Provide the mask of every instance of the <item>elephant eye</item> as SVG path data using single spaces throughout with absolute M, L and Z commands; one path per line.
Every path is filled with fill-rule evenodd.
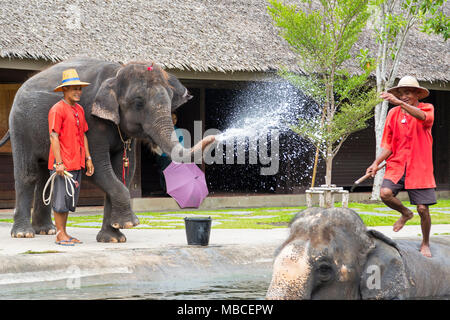
M 322 282 L 327 281 L 329 281 L 332 277 L 334 273 L 332 266 L 326 263 L 321 263 L 317 269 L 318 276 L 319 278 Z
M 133 102 L 136 108 L 140 109 L 144 107 L 144 99 L 142 97 L 138 97 L 134 99 L 133 98 Z

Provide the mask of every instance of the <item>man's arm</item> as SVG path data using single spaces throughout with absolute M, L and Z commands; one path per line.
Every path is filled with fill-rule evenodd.
M 51 132 L 50 137 L 51 149 L 55 158 L 56 166 L 55 170 L 58 175 L 63 176 L 64 176 L 64 174 L 65 166 L 64 166 L 60 152 L 60 146 L 59 137 L 58 133 L 54 132 Z
M 88 140 L 86 134 L 84 134 L 84 142 L 86 161 L 86 165 L 87 169 L 86 174 L 88 176 L 92 176 L 94 173 L 94 168 L 92 160 L 90 154 Z
M 423 121 L 427 118 L 425 112 L 416 107 L 409 104 L 397 98 L 392 94 L 390 93 L 384 92 L 380 94 L 381 98 L 388 101 L 393 104 L 399 106 L 405 111 L 412 116 L 418 119 Z
M 426 119 L 426 115 L 423 111 L 416 107 L 408 104 L 404 102 L 403 101 L 400 105 L 403 110 L 404 110 L 412 116 L 418 119 L 423 121 Z
M 366 173 L 367 174 L 369 174 L 370 173 L 373 178 L 378 170 L 378 168 L 379 164 L 388 158 L 392 153 L 392 151 L 388 149 L 381 148 L 381 152 L 380 154 L 375 160 L 370 167 L 367 168 Z

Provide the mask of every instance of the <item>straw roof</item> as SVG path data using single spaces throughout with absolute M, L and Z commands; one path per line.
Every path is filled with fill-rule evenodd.
M 249 72 L 258 71 L 266 72 L 277 70 L 282 65 L 296 69 L 296 58 L 285 41 L 279 37 L 266 10 L 267 0 L 119 0 L 87 0 L 69 1 L 47 0 L 2 0 L 0 6 L 0 57 L 43 59 L 54 62 L 77 56 L 89 56 L 114 61 L 127 62 L 131 60 L 154 60 L 165 68 L 205 72 L 210 71 L 228 72 L 243 71 Z M 408 42 L 400 72 L 413 75 L 420 80 L 433 81 L 450 81 L 449 66 L 449 44 L 441 41 L 439 37 L 416 33 Z M 375 44 L 366 36 L 360 43 L 375 49 Z

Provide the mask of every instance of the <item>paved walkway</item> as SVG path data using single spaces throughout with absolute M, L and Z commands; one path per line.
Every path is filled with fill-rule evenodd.
M 172 287 L 177 294 L 169 298 L 177 298 L 183 284 L 192 287 L 207 287 L 218 279 L 237 279 L 251 275 L 253 280 L 263 281 L 262 298 L 268 284 L 275 250 L 288 236 L 289 228 L 265 229 L 212 229 L 208 246 L 188 246 L 184 229 L 133 229 L 121 230 L 127 238 L 126 243 L 99 243 L 95 241 L 99 228 L 68 228 L 68 233 L 83 241 L 83 244 L 67 247 L 54 244 L 55 236 L 36 235 L 35 238 L 14 238 L 10 237 L 11 223 L 0 223 L 0 298 L 9 299 L 25 298 L 56 299 L 102 298 L 136 296 L 149 298 L 145 293 L 152 290 L 145 286 L 154 286 L 153 290 L 157 295 L 149 297 L 159 299 L 166 286 Z M 394 233 L 391 226 L 373 228 L 392 238 L 416 237 L 421 233 L 420 226 L 406 226 L 400 232 Z M 102 212 L 102 207 L 80 207 L 75 215 L 98 214 Z M 450 233 L 450 225 L 433 225 L 431 232 L 439 234 Z M 12 210 L 0 210 L 0 218 L 12 218 Z M 66 290 L 79 283 L 84 290 Z M 42 287 L 47 289 L 50 295 L 40 294 Z M 96 288 L 105 288 L 109 288 L 98 292 Z M 124 282 L 126 290 L 124 294 Z
M 164 230 L 158 229 L 129 229 L 121 230 L 127 238 L 127 243 L 99 243 L 95 241 L 99 228 L 68 228 L 68 233 L 83 241 L 83 244 L 70 247 L 63 247 L 54 243 L 54 236 L 48 236 L 38 235 L 34 238 L 28 239 L 21 239 L 11 238 L 10 234 L 11 224 L 0 222 L 0 256 L 23 253 L 29 250 L 36 251 L 56 250 L 70 252 L 88 252 L 115 249 L 155 249 L 164 247 L 187 246 L 185 229 Z M 253 245 L 275 247 L 283 242 L 287 237 L 289 229 L 285 228 L 278 228 L 274 229 L 211 229 L 210 246 L 226 246 Z M 421 237 L 421 225 L 407 225 L 398 232 L 394 232 L 391 226 L 368 227 L 370 229 L 375 229 L 392 238 Z M 81 215 L 102 214 L 103 207 L 78 207 L 76 212 L 70 215 Z M 431 235 L 450 235 L 450 223 L 441 225 L 432 225 Z M 0 219 L 12 218 L 12 209 L 2 209 L 0 213 Z

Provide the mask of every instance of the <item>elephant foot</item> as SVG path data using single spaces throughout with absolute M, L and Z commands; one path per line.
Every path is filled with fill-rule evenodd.
M 11 231 L 11 237 L 16 238 L 33 238 L 35 237 L 35 233 L 31 225 L 25 226 L 27 225 L 17 225 L 15 222 Z
M 56 230 L 55 226 L 51 223 L 47 223 L 49 224 L 39 225 L 34 225 L 32 226 L 34 231 L 36 234 L 45 235 L 54 235 L 56 234 Z
M 97 242 L 118 243 L 123 242 L 121 243 L 126 242 L 126 238 L 124 234 L 122 233 L 117 229 L 108 228 L 108 230 L 102 229 L 101 229 L 96 238 Z
M 131 211 L 131 215 L 120 216 L 116 218 L 111 217 L 111 226 L 116 229 L 127 229 L 131 228 L 140 224 L 138 217 L 133 213 Z

